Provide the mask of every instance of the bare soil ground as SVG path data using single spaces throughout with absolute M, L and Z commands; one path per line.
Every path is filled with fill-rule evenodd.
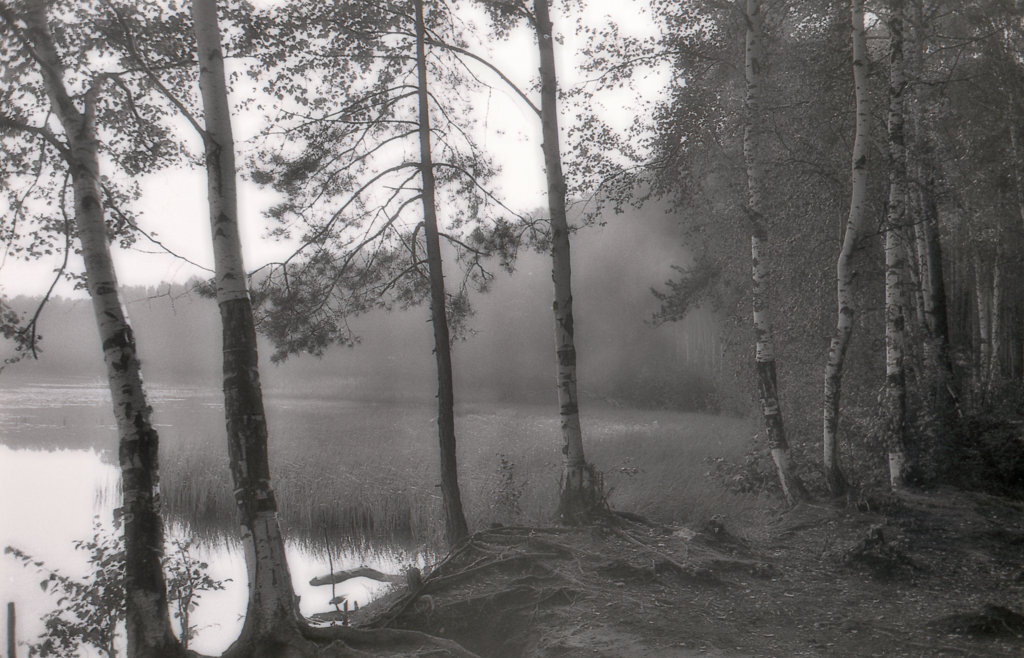
M 578 529 L 497 527 L 478 533 L 423 577 L 358 612 L 356 625 L 412 629 L 451 639 L 480 656 L 502 656 L 852 655 L 863 656 L 938 655 L 1024 656 L 1024 503 L 981 494 L 946 491 L 902 493 L 857 509 L 820 504 L 802 506 L 779 516 L 762 528 L 736 528 L 715 519 L 693 528 L 660 526 L 618 516 L 608 523 Z

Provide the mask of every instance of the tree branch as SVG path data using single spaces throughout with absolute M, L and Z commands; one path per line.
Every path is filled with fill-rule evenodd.
M 140 234 L 163 251 L 172 256 L 197 268 L 206 272 L 213 273 L 214 270 L 199 264 L 180 254 L 169 248 L 154 236 L 142 228 L 129 216 L 120 209 L 112 200 L 114 197 L 110 189 L 105 183 L 101 183 L 102 188 L 106 198 L 106 204 L 113 213 L 133 230 Z
M 437 46 L 465 56 L 482 64 L 496 74 L 515 93 L 519 96 L 538 117 L 541 116 L 541 111 L 525 93 L 500 70 L 492 63 L 480 56 L 464 48 L 447 43 L 432 37 L 427 40 L 427 44 L 433 46 Z
M 67 181 L 71 174 L 65 174 L 65 179 L 61 191 L 60 206 L 64 221 L 65 244 L 63 258 L 61 265 L 55 272 L 55 276 L 42 300 L 38 303 L 31 319 L 18 333 L 24 342 L 24 334 L 28 334 L 27 339 L 29 348 L 33 359 L 38 359 L 36 328 L 38 321 L 56 286 L 66 271 L 71 249 L 71 222 L 66 210 L 66 197 Z
M 41 137 L 54 147 L 66 161 L 70 154 L 70 150 L 54 133 L 44 126 L 40 127 L 27 124 L 20 120 L 0 112 L 0 130 L 6 131 L 17 130 L 15 131 L 26 132 Z

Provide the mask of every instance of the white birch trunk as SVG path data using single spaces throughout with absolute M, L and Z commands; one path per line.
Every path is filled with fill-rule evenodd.
M 890 156 L 889 187 L 889 204 L 885 228 L 885 325 L 886 379 L 883 411 L 885 442 L 889 454 L 890 484 L 894 490 L 905 486 L 908 463 L 906 452 L 906 378 L 904 368 L 905 330 L 905 301 L 903 297 L 902 277 L 906 266 L 901 240 L 905 232 L 906 200 L 906 153 L 904 131 L 904 93 L 906 82 L 904 73 L 902 35 L 903 25 L 902 0 L 895 0 L 890 21 L 890 57 L 888 135 Z
M 127 655 L 131 658 L 182 656 L 183 650 L 171 631 L 161 560 L 163 553 L 163 524 L 159 499 L 158 435 L 151 422 L 151 410 L 146 399 L 134 335 L 121 301 L 106 231 L 99 165 L 99 146 L 94 118 L 100 82 L 95 82 L 86 95 L 84 110 L 79 110 L 64 85 L 64 69 L 48 26 L 45 2 L 30 2 L 25 10 L 26 39 L 31 42 L 40 63 L 48 97 L 66 136 L 69 166 L 73 184 L 74 216 L 85 266 L 87 285 L 98 330 L 118 432 L 123 504 L 123 527 L 125 542 L 125 576 Z
M 574 340 L 574 330 L 570 243 L 566 206 L 567 191 L 560 155 L 557 100 L 557 81 L 553 43 L 553 27 L 549 15 L 548 0 L 534 0 L 534 17 L 540 55 L 542 133 L 551 229 L 552 278 L 554 286 L 555 345 L 557 361 L 557 391 L 563 443 L 563 469 L 558 514 L 561 520 L 568 523 L 584 523 L 600 512 L 603 502 L 600 483 L 596 471 L 585 461 L 577 389 L 577 357 Z
M 234 147 L 221 46 L 216 0 L 193 0 L 192 11 L 200 74 L 199 83 L 206 125 L 204 139 L 217 298 L 223 326 L 223 374 L 228 447 L 239 522 L 248 573 L 249 595 L 243 631 L 229 652 L 268 656 L 281 655 L 300 644 L 297 608 L 277 514 L 277 506 L 270 480 L 267 446 L 268 433 L 262 398 L 255 331 L 239 237 Z
M 751 223 L 751 244 L 753 295 L 753 324 L 755 335 L 755 358 L 760 400 L 770 453 L 774 461 L 782 490 L 788 504 L 792 505 L 807 497 L 806 491 L 792 470 L 788 454 L 788 444 L 778 394 L 776 368 L 770 311 L 770 273 L 769 228 L 767 219 L 763 213 L 763 188 L 765 181 L 761 151 L 762 122 L 761 107 L 762 14 L 759 0 L 747 0 L 746 9 L 747 27 L 745 49 L 746 111 L 743 146 L 747 177 L 747 214 Z
M 837 435 L 840 410 L 841 387 L 845 358 L 852 334 L 856 312 L 854 293 L 856 271 L 853 267 L 853 259 L 863 240 L 866 212 L 868 170 L 867 147 L 869 138 L 870 114 L 867 95 L 867 69 L 869 65 L 865 34 L 863 0 L 853 0 L 851 4 L 852 48 L 852 62 L 856 109 L 856 120 L 854 142 L 851 159 L 851 200 L 846 229 L 836 267 L 837 281 L 837 318 L 836 329 L 830 344 L 825 374 L 823 428 L 823 460 L 827 485 L 832 496 L 842 496 L 846 493 L 847 483 L 839 464 Z

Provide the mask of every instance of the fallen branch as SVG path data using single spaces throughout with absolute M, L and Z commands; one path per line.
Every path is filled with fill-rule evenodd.
M 525 537 L 530 535 L 539 533 L 550 534 L 571 534 L 577 531 L 578 528 L 558 526 L 533 527 L 527 526 L 497 526 L 482 531 L 477 534 L 518 534 Z
M 385 583 L 398 583 L 405 582 L 406 577 L 402 575 L 390 574 L 386 574 L 375 569 L 367 567 L 362 567 L 352 570 L 334 572 L 328 575 L 315 577 L 310 580 L 310 585 L 315 586 L 334 584 L 344 582 L 356 578 L 362 577 Z

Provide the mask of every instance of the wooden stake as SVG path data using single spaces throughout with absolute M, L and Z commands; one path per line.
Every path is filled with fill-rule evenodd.
M 16 653 L 16 611 L 14 602 L 7 602 L 7 658 L 17 658 Z

